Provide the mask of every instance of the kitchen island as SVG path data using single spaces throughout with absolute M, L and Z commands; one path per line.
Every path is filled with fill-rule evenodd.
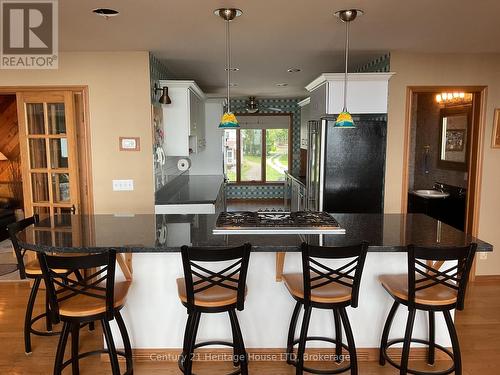
M 384 321 L 393 301 L 378 283 L 378 275 L 406 273 L 407 263 L 405 251 L 408 244 L 431 246 L 462 246 L 475 241 L 480 252 L 492 251 L 492 246 L 422 214 L 332 214 L 346 231 L 346 235 L 216 235 L 212 233 L 217 217 L 213 214 L 196 215 L 147 215 L 125 216 L 102 215 L 88 216 L 71 216 L 47 219 L 21 233 L 19 239 L 21 244 L 30 250 L 64 252 L 98 252 L 105 248 L 112 247 L 125 254 L 134 254 L 129 263 L 133 281 L 123 313 L 134 348 L 140 353 L 160 353 L 164 350 L 176 350 L 181 347 L 184 328 L 187 317 L 185 309 L 178 300 L 175 279 L 183 275 L 180 251 L 180 245 L 207 246 L 231 246 L 250 241 L 253 246 L 248 275 L 248 293 L 245 311 L 238 313 L 247 349 L 273 349 L 285 347 L 288 326 L 294 303 L 283 284 L 275 281 L 275 252 L 287 252 L 285 272 L 301 271 L 300 244 L 304 241 L 337 247 L 366 240 L 370 245 L 362 281 L 358 308 L 348 310 L 359 353 L 373 358 L 374 348 L 378 347 Z M 198 339 L 230 338 L 231 333 L 223 314 L 203 317 Z M 315 317 L 311 322 L 310 335 L 333 335 L 333 316 L 326 311 L 314 311 Z M 442 315 L 436 314 L 436 341 L 443 346 L 451 346 Z M 406 312 L 402 307 L 395 318 L 392 334 L 400 338 L 404 331 Z M 413 336 L 427 338 L 427 321 L 418 314 Z M 323 347 L 322 343 L 310 343 Z

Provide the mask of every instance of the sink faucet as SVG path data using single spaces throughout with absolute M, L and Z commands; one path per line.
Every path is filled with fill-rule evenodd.
M 445 191 L 444 185 L 440 183 L 436 183 L 434 186 L 434 189 L 444 193 Z

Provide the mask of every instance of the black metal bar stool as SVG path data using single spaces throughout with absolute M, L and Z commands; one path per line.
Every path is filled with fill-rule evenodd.
M 14 249 L 17 261 L 17 266 L 19 273 L 21 279 L 32 279 L 33 283 L 26 311 L 24 325 L 24 332 L 25 352 L 28 356 L 32 353 L 31 338 L 31 334 L 42 336 L 52 336 L 60 334 L 60 330 L 56 332 L 52 330 L 52 323 L 49 315 L 50 311 L 48 297 L 46 293 L 45 302 L 45 312 L 33 318 L 33 312 L 41 281 L 43 276 L 37 259 L 33 259 L 25 264 L 24 259 L 27 250 L 22 248 L 19 244 L 17 238 L 17 234 L 23 230 L 39 221 L 38 215 L 36 215 L 8 225 L 7 229 Z M 32 327 L 37 321 L 45 318 L 46 331 L 38 330 Z M 64 274 L 67 271 L 61 270 Z
M 408 275 L 383 275 L 379 278 L 383 286 L 395 301 L 386 320 L 382 336 L 380 348 L 380 365 L 385 365 L 386 361 L 399 370 L 401 374 L 427 375 L 432 374 L 445 375 L 454 372 L 458 375 L 462 375 L 461 357 L 458 338 L 450 311 L 454 309 L 463 310 L 466 288 L 477 245 L 473 244 L 466 247 L 442 248 L 431 248 L 417 247 L 412 245 L 408 246 Z M 423 344 L 428 346 L 427 364 L 433 365 L 435 361 L 435 349 L 440 350 L 449 356 L 454 363 L 448 370 L 424 372 L 408 368 L 411 343 Z M 394 317 L 400 304 L 407 306 L 409 311 L 407 321 L 404 339 L 388 339 Z M 435 313 L 440 311 L 443 313 L 452 343 L 452 352 L 435 342 Z M 411 338 L 417 309 L 427 311 L 429 319 L 429 340 Z M 401 363 L 397 363 L 387 355 L 387 349 L 396 343 L 403 343 Z M 456 265 L 441 269 L 445 261 L 457 261 Z
M 303 273 L 283 274 L 283 280 L 292 297 L 297 301 L 292 316 L 288 335 L 287 348 L 287 362 L 296 367 L 296 375 L 303 374 L 304 371 L 317 374 L 337 374 L 350 370 L 352 374 L 358 374 L 355 342 L 346 310 L 348 306 L 357 307 L 358 303 L 359 289 L 368 247 L 368 243 L 364 242 L 358 245 L 345 247 L 324 247 L 302 244 L 302 257 Z M 322 341 L 335 344 L 335 359 L 339 365 L 342 361 L 342 353 L 343 347 L 349 352 L 350 365 L 329 370 L 319 370 L 304 366 L 304 357 L 307 341 Z M 308 336 L 308 330 L 312 308 L 333 310 L 336 335 L 336 339 L 314 336 Z M 325 259 L 346 260 L 344 264 L 338 268 L 333 269 L 321 263 L 318 259 Z M 298 317 L 303 305 L 304 313 L 299 339 L 294 339 Z M 342 343 L 342 325 L 346 333 L 347 345 Z M 293 360 L 293 347 L 298 344 L 296 360 Z
M 115 282 L 116 250 L 111 250 L 99 254 L 76 256 L 56 256 L 39 253 L 38 257 L 46 285 L 53 318 L 55 323 L 62 322 L 63 326 L 55 358 L 54 375 L 60 375 L 65 367 L 71 364 L 73 375 L 79 375 L 79 360 L 94 354 L 108 353 L 110 360 L 113 375 L 120 375 L 118 355 L 125 357 L 126 361 L 126 374 L 133 374 L 133 363 L 131 345 L 125 325 L 120 312 L 125 303 L 130 283 L 126 281 Z M 108 349 L 79 353 L 79 331 L 83 324 L 100 320 Z M 109 322 L 116 319 L 124 345 L 124 351 L 116 350 Z M 72 272 L 79 270 L 86 270 L 86 276 L 81 279 L 76 279 L 57 272 L 58 269 L 65 269 Z M 71 332 L 71 358 L 64 361 L 65 346 Z
M 177 279 L 178 293 L 182 304 L 187 308 L 188 318 L 185 331 L 182 355 L 179 359 L 179 369 L 186 375 L 192 375 L 193 356 L 196 348 L 212 345 L 221 345 L 233 347 L 233 364 L 240 367 L 230 375 L 240 374 L 248 375 L 248 359 L 243 338 L 235 310 L 243 311 L 246 291 L 246 280 L 251 247 L 250 243 L 239 247 L 231 248 L 199 248 L 183 246 L 181 249 L 184 273 L 184 278 Z M 233 338 L 233 342 L 219 341 L 211 341 L 196 343 L 196 339 L 201 313 L 220 313 L 227 312 L 230 320 Z M 221 270 L 216 272 L 208 269 L 200 264 L 207 263 L 230 262 L 230 265 L 225 264 Z

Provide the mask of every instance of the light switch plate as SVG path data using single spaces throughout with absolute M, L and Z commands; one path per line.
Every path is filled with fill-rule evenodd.
M 129 180 L 131 179 L 127 180 L 113 180 L 113 191 L 133 191 L 134 189 L 134 180 Z

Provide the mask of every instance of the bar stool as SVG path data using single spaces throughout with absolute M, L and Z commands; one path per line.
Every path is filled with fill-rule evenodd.
M 50 311 L 49 307 L 48 294 L 46 294 L 45 301 L 45 312 L 33 318 L 33 311 L 42 278 L 42 272 L 37 259 L 30 261 L 25 264 L 24 259 L 27 250 L 22 248 L 19 244 L 17 238 L 17 234 L 29 226 L 39 222 L 38 214 L 33 216 L 8 225 L 7 230 L 14 249 L 17 261 L 17 266 L 19 273 L 21 279 L 32 279 L 33 283 L 26 311 L 24 325 L 24 332 L 25 352 L 28 356 L 32 353 L 31 338 L 31 334 L 42 336 L 54 336 L 60 333 L 52 331 L 52 323 L 49 315 Z M 33 325 L 42 318 L 45 318 L 46 331 L 34 330 Z M 63 269 L 61 272 L 65 272 Z
M 182 374 L 192 375 L 193 355 L 196 348 L 212 345 L 222 345 L 232 347 L 234 352 L 233 361 L 234 366 L 240 367 L 230 375 L 243 374 L 248 375 L 248 358 L 236 313 L 243 310 L 246 293 L 246 280 L 251 247 L 250 243 L 239 247 L 229 248 L 199 248 L 183 246 L 181 250 L 184 273 L 184 278 L 177 279 L 178 294 L 182 304 L 187 308 L 188 318 L 185 331 L 182 354 L 178 362 Z M 201 313 L 221 313 L 228 312 L 232 330 L 233 342 L 219 341 L 211 341 L 196 343 L 196 339 Z M 199 263 L 218 263 L 232 261 L 230 265 L 224 264 L 222 270 L 215 272 L 204 267 Z
M 56 353 L 54 369 L 54 375 L 60 375 L 65 367 L 71 364 L 73 375 L 79 374 L 79 360 L 92 355 L 105 353 L 109 355 L 113 375 L 120 375 L 118 355 L 125 357 L 126 361 L 126 374 L 133 374 L 133 363 L 131 346 L 128 334 L 120 312 L 125 303 L 130 283 L 126 281 L 115 282 L 116 251 L 111 249 L 103 253 L 79 256 L 56 256 L 38 253 L 38 257 L 46 285 L 53 318 L 55 323 L 63 322 L 63 326 Z M 79 330 L 83 324 L 100 320 L 108 349 L 79 353 Z M 124 351 L 117 351 L 114 342 L 109 322 L 116 319 L 124 345 Z M 73 272 L 77 270 L 86 270 L 86 277 L 79 280 L 57 272 L 58 269 L 66 269 Z M 71 358 L 64 362 L 64 356 L 67 340 L 71 332 Z
M 358 245 L 343 247 L 325 247 L 302 244 L 302 259 L 303 273 L 283 274 L 284 284 L 296 302 L 292 316 L 288 334 L 287 347 L 287 363 L 296 367 L 296 374 L 300 375 L 305 371 L 317 374 L 337 374 L 350 370 L 352 374 L 358 374 L 355 343 L 347 313 L 345 308 L 349 306 L 356 308 L 358 304 L 359 288 L 369 243 L 364 242 Z M 344 348 L 350 353 L 350 364 L 341 368 L 326 370 L 315 369 L 304 366 L 304 357 L 307 341 L 322 341 L 335 344 L 335 355 L 337 364 L 342 362 L 342 349 Z M 312 308 L 333 310 L 336 339 L 316 336 L 308 337 L 308 330 Z M 347 261 L 341 266 L 334 269 L 320 263 L 317 259 L 343 260 Z M 304 313 L 299 339 L 294 339 L 298 317 L 303 305 Z M 342 324 L 346 333 L 347 345 L 342 343 Z M 292 360 L 294 346 L 298 344 L 296 361 Z
M 471 244 L 467 247 L 437 248 L 416 247 L 412 245 L 408 246 L 408 275 L 383 275 L 379 278 L 384 288 L 394 299 L 394 303 L 388 315 L 383 331 L 380 348 L 380 365 L 385 365 L 386 361 L 396 368 L 400 370 L 400 374 L 411 374 L 422 375 L 435 374 L 444 375 L 454 372 L 458 375 L 462 374 L 461 357 L 458 338 L 450 311 L 454 309 L 463 310 L 466 288 L 476 249 L 478 244 Z M 428 345 L 427 363 L 432 366 L 435 361 L 435 349 L 440 350 L 449 356 L 454 364 L 447 370 L 436 372 L 424 372 L 408 368 L 411 342 Z M 407 306 L 409 311 L 407 321 L 404 339 L 388 339 L 394 317 L 400 304 Z M 435 343 L 435 313 L 440 311 L 443 313 L 451 340 L 453 352 Z M 417 310 L 427 311 L 429 320 L 429 340 L 416 339 L 412 338 L 415 315 Z M 387 349 L 396 343 L 403 343 L 401 363 L 397 363 L 387 355 Z M 445 265 L 446 270 L 440 270 L 445 261 L 457 261 L 457 265 L 451 266 Z

